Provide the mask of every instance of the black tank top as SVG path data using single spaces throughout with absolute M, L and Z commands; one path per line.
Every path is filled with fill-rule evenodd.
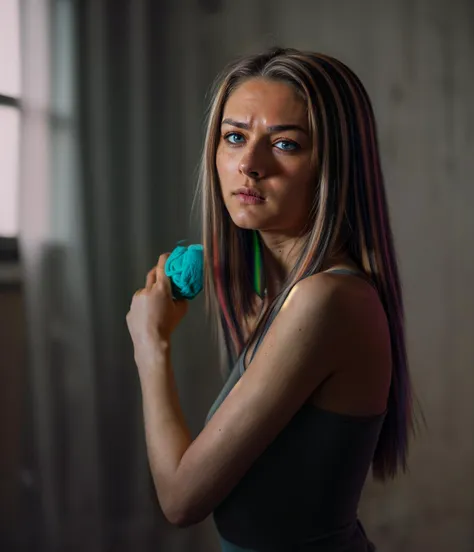
M 357 509 L 362 489 L 368 473 L 385 415 L 361 416 L 343 414 L 325 410 L 307 402 L 298 411 L 287 425 L 254 463 L 232 491 L 217 507 L 213 513 L 223 552 L 365 552 L 375 550 L 357 517 Z M 247 350 L 246 346 L 206 417 L 206 424 L 245 371 L 244 361 Z M 286 298 L 286 293 L 268 320 L 263 334 L 252 352 L 251 361 L 267 330 Z M 367 280 L 366 276 L 348 269 L 337 269 L 329 272 L 361 276 Z

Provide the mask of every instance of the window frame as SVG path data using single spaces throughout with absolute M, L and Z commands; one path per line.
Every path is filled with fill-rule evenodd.
M 2 94 L 0 92 L 0 105 L 12 107 L 16 107 L 16 108 L 20 109 L 20 99 L 16 97 Z

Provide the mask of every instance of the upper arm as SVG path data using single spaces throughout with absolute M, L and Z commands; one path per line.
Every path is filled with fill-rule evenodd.
M 291 419 L 320 383 L 336 369 L 334 351 L 340 349 L 341 334 L 344 330 L 347 308 L 343 292 L 333 281 L 318 275 L 299 282 L 290 293 L 281 310 L 270 327 L 251 364 L 183 456 L 176 474 L 174 494 L 176 498 L 174 519 L 178 520 L 178 524 L 185 525 L 203 520 L 225 498 L 255 461 Z

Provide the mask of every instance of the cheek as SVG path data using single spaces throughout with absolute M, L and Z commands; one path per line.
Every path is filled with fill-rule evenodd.
M 282 208 L 288 212 L 292 212 L 298 217 L 302 212 L 306 212 L 313 201 L 315 176 L 309 167 L 294 167 L 286 172 L 283 185 L 279 186 L 279 202 Z
M 238 164 L 237 155 L 231 155 L 221 147 L 218 147 L 216 154 L 216 167 L 217 171 L 221 184 L 224 188 L 228 182 L 232 180 L 235 175 Z
M 306 198 L 310 195 L 315 177 L 315 172 L 312 168 L 310 162 L 299 162 L 297 163 L 288 164 L 284 169 L 284 178 L 286 182 L 285 193 L 293 198 L 297 197 L 302 198 Z

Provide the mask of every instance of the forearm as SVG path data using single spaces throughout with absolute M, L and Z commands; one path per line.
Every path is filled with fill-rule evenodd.
M 176 476 L 181 459 L 191 444 L 192 439 L 179 402 L 176 383 L 171 364 L 171 354 L 169 344 L 163 344 L 155 349 L 152 361 L 142 373 L 140 382 L 142 390 L 145 431 L 149 463 L 159 502 L 166 515 L 177 510 L 176 502 L 180 499 L 176 494 L 177 485 Z

